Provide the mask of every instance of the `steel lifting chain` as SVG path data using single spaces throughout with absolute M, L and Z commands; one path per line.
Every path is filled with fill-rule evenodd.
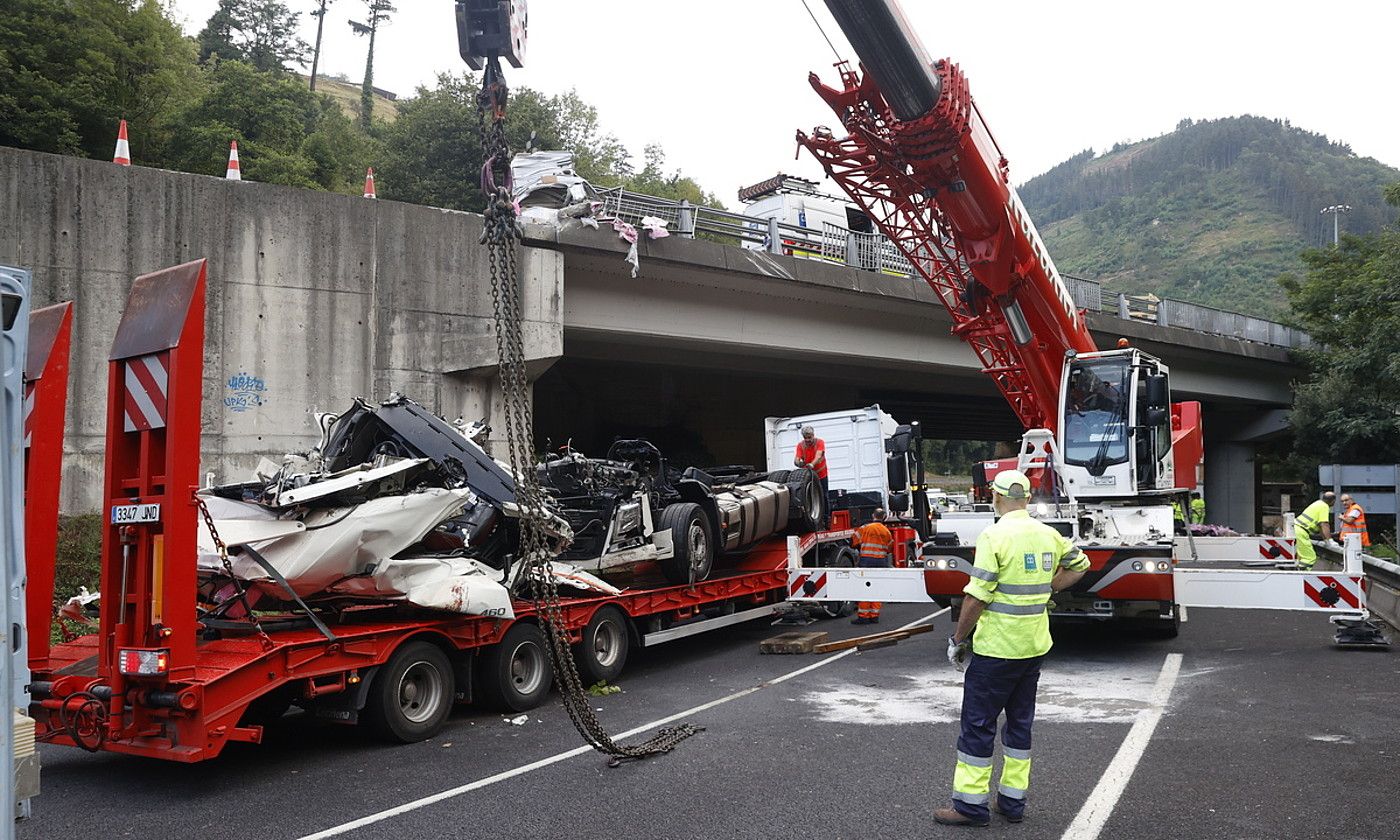
M 235 589 L 235 596 L 242 605 L 259 637 L 264 648 L 270 650 L 273 646 L 273 642 L 265 631 L 252 607 L 242 583 L 233 571 L 226 545 L 217 531 L 213 518 L 204 500 L 196 493 L 193 497 L 219 554 L 222 566 Z
M 550 568 L 553 551 L 546 525 L 549 516 L 537 478 L 533 452 L 534 435 L 522 329 L 522 291 L 516 258 L 520 232 L 511 188 L 509 148 L 505 132 L 507 90 L 497 57 L 489 58 L 477 104 L 484 163 L 481 176 L 485 205 L 482 241 L 487 247 L 509 462 L 515 477 L 520 536 L 517 557 L 537 613 L 543 622 L 548 641 L 547 648 L 563 705 L 574 727 L 592 748 L 609 756 L 613 767 L 625 759 L 639 759 L 671 751 L 679 742 L 702 730 L 690 724 L 660 730 L 653 738 L 635 746 L 618 745 L 594 714 L 575 664 L 555 578 Z

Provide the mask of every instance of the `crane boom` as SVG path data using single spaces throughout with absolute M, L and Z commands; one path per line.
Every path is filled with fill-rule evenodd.
M 946 59 L 932 62 L 894 0 L 827 0 L 827 5 L 861 59 L 863 75 L 841 63 L 839 88 L 828 87 L 811 73 L 813 87 L 839 116 L 848 136 L 838 137 L 823 128 L 797 138 L 903 253 L 935 291 L 953 317 L 953 332 L 969 343 L 1026 428 L 1056 428 L 1063 365 L 1067 355 L 1096 350 L 1085 321 L 1009 179 L 1008 164 L 979 113 L 960 68 Z

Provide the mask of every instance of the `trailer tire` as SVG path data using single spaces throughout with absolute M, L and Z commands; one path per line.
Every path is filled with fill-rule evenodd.
M 517 622 L 509 628 L 500 641 L 484 650 L 478 660 L 477 684 L 482 702 L 486 707 L 503 712 L 521 712 L 537 707 L 544 699 L 552 686 L 553 676 L 548 650 L 548 642 L 542 629 L 533 623 Z
M 843 546 L 824 557 L 819 557 L 820 566 L 829 567 L 851 568 L 855 566 L 858 555 L 854 549 L 849 546 Z M 855 603 L 850 601 L 823 601 L 816 604 L 820 615 L 827 618 L 836 619 L 853 612 L 855 608 Z
M 581 643 L 575 647 L 574 652 L 577 668 L 585 686 L 590 686 L 602 681 L 613 681 L 623 672 L 630 649 L 631 635 L 628 621 L 623 611 L 614 606 L 604 606 L 597 610 L 583 630 Z
M 418 742 L 431 737 L 441 730 L 451 711 L 454 695 L 454 672 L 446 653 L 428 641 L 411 641 L 401 646 L 375 676 L 365 707 L 365 719 L 383 738 L 403 743 Z
M 671 530 L 673 552 L 671 557 L 661 560 L 659 564 L 663 574 L 670 583 L 678 585 L 706 580 L 712 571 L 716 552 L 715 542 L 707 518 L 698 504 L 687 502 L 668 505 L 659 516 L 659 528 Z

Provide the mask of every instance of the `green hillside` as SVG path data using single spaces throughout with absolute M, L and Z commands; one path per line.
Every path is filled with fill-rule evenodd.
M 1342 221 L 1344 232 L 1371 233 L 1394 218 L 1381 193 L 1386 184 L 1400 181 L 1400 171 L 1369 158 L 1356 157 L 1347 146 L 1276 120 L 1248 116 L 1195 123 L 1185 119 L 1173 133 L 1137 143 L 1121 144 L 1100 157 L 1087 150 L 1027 182 L 1019 191 L 1062 272 L 1103 281 L 1109 290 L 1155 294 L 1263 316 L 1281 315 L 1286 303 L 1274 279 L 1283 272 L 1300 270 L 1298 251 L 1331 241 L 1331 219 L 1319 216 L 1321 208 L 1342 202 L 1354 208 Z

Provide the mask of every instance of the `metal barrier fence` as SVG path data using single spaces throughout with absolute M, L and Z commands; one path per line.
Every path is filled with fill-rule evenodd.
M 616 188 L 600 191 L 603 216 L 615 216 L 635 225 L 646 215 L 665 220 L 672 233 L 684 237 L 700 237 L 773 253 L 837 263 L 893 275 L 914 276 L 913 268 L 896 246 L 881 234 L 856 232 L 826 221 L 819 230 L 698 205 L 657 198 Z M 1096 281 L 1064 275 L 1065 282 L 1077 306 L 1090 311 L 1116 313 L 1117 317 L 1287 348 L 1307 347 L 1311 343 L 1307 333 L 1265 319 L 1180 301 L 1108 292 Z

